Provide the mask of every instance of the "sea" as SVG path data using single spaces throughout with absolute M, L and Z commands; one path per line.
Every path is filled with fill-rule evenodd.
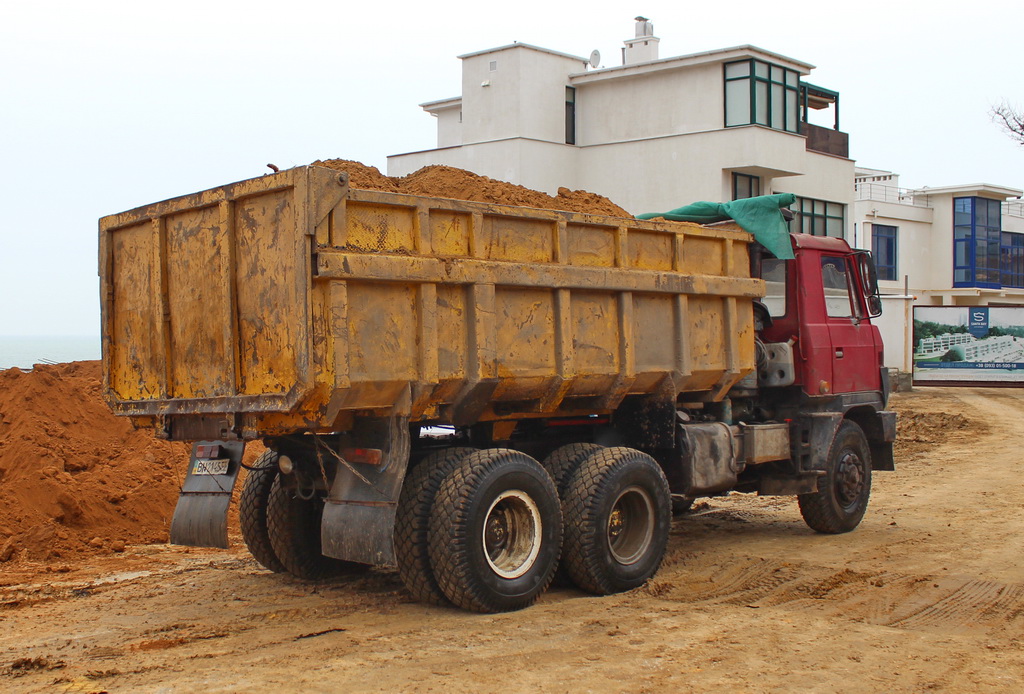
M 99 335 L 90 336 L 0 336 L 0 369 L 17 368 L 30 369 L 36 364 L 45 364 L 74 361 L 101 359 L 101 344 Z

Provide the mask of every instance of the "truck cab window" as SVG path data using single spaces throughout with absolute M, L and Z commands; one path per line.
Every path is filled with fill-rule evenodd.
M 766 283 L 766 294 L 762 302 L 768 310 L 770 315 L 774 318 L 786 315 L 786 261 L 774 258 L 764 258 L 761 263 L 761 277 Z
M 852 306 L 848 271 L 845 258 L 839 257 L 822 256 L 821 261 L 822 278 L 827 316 L 832 317 L 846 317 L 851 318 L 855 316 Z

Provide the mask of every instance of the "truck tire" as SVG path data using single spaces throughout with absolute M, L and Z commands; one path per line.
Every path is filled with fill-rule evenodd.
M 671 497 L 668 483 L 663 471 L 653 458 L 635 449 L 616 447 L 605 449 L 586 459 L 571 479 L 562 503 L 565 531 L 562 561 L 572 581 L 583 590 L 598 595 L 617 593 L 641 586 L 656 573 L 663 559 L 671 525 Z
M 567 485 L 573 474 L 582 462 L 592 454 L 602 449 L 601 445 L 590 443 L 572 443 L 556 449 L 544 459 L 542 465 L 548 472 L 555 484 L 560 500 L 564 494 Z
M 399 574 L 407 589 L 417 601 L 440 606 L 449 605 L 448 600 L 438 584 L 430 565 L 429 552 L 429 531 L 431 515 L 437 493 L 443 481 L 466 455 L 476 452 L 475 448 L 453 447 L 429 454 L 413 468 L 404 481 L 398 504 L 394 537 L 395 551 Z
M 456 606 L 478 612 L 497 612 L 521 609 L 533 604 L 552 581 L 559 555 L 562 537 L 562 521 L 557 492 L 549 475 L 537 461 L 523 453 L 507 449 L 491 449 L 467 455 L 444 480 L 437 494 L 430 523 L 429 544 L 431 564 L 438 583 L 447 598 Z
M 591 443 L 573 443 L 558 448 L 546 457 L 542 464 L 554 481 L 560 502 L 563 498 L 568 484 L 578 467 L 591 455 L 605 447 Z M 560 562 L 553 580 L 553 584 L 559 587 L 571 586 L 572 581 L 564 566 Z
M 321 519 L 324 503 L 321 498 L 303 499 L 297 496 L 294 491 L 282 483 L 282 476 L 278 475 L 271 488 L 267 509 L 269 537 L 274 552 L 288 573 L 305 580 L 318 580 L 348 573 L 358 573 L 369 569 L 367 565 L 335 559 L 322 555 L 321 540 Z
M 846 419 L 839 428 L 829 450 L 825 473 L 818 481 L 818 492 L 798 495 L 799 509 L 804 520 L 809 527 L 820 533 L 835 534 L 848 532 L 856 528 L 864 516 L 870 496 L 871 476 L 870 450 L 864 432 L 858 424 Z
M 242 537 L 250 553 L 261 566 L 275 573 L 281 573 L 287 571 L 275 553 L 270 541 L 267 516 L 267 506 L 272 486 L 279 474 L 277 465 L 278 455 L 275 451 L 267 450 L 254 462 L 245 479 L 239 500 L 239 518 Z

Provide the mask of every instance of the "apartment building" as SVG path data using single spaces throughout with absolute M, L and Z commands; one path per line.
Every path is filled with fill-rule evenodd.
M 1022 189 L 984 183 L 913 189 L 901 188 L 896 172 L 857 167 L 855 176 L 855 201 L 853 205 L 853 244 L 873 250 L 885 306 L 880 322 L 886 346 L 886 364 L 907 371 L 911 370 L 913 305 L 950 306 L 1024 305 L 1024 206 Z
M 437 147 L 388 157 L 388 174 L 405 175 L 429 164 L 447 164 L 554 194 L 560 186 L 602 193 L 633 213 L 664 211 L 698 200 L 724 200 L 786 191 L 798 195 L 799 224 L 806 230 L 838 236 L 848 233 L 854 171 L 847 134 L 839 129 L 839 93 L 806 82 L 814 65 L 749 45 L 660 59 L 659 40 L 649 19 L 637 17 L 633 37 L 624 42 L 621 65 L 601 68 L 597 55 L 586 58 L 526 44 L 516 43 L 462 55 L 462 94 L 420 105 L 437 120 Z

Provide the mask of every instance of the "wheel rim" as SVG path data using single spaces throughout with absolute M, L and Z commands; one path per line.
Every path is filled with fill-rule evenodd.
M 639 486 L 631 486 L 620 493 L 613 504 L 607 527 L 607 539 L 612 557 L 621 564 L 626 565 L 634 564 L 644 556 L 650 546 L 653 536 L 655 521 L 654 503 L 648 492 Z
M 843 508 L 850 508 L 857 503 L 864 487 L 864 465 L 860 456 L 855 451 L 845 451 L 840 459 L 836 475 L 835 486 L 837 499 Z
M 508 490 L 499 495 L 492 503 L 485 517 L 482 533 L 484 555 L 491 569 L 499 576 L 506 579 L 518 578 L 528 572 L 535 562 L 540 551 L 542 523 L 538 506 L 528 494 L 520 490 Z

